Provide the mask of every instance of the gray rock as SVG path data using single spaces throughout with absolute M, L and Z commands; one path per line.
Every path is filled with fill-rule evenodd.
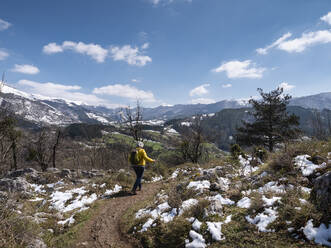
M 220 191 L 221 189 L 221 188 L 220 184 L 213 182 L 215 183 L 211 183 L 210 188 L 211 191 Z
M 310 196 L 312 201 L 316 206 L 319 210 L 328 215 L 331 215 L 331 171 L 322 175 L 315 179 L 314 185 Z
M 30 185 L 26 180 L 26 179 L 22 177 L 18 177 L 13 179 L 7 178 L 0 179 L 0 191 L 13 192 L 25 192 L 29 190 Z
M 9 177 L 14 178 L 23 176 L 28 174 L 32 176 L 38 176 L 38 171 L 34 170 L 36 169 L 30 168 L 23 168 L 25 169 L 20 169 L 9 173 L 8 176 Z
M 59 175 L 61 175 L 59 176 L 63 178 L 66 177 L 70 177 L 71 175 L 71 173 L 70 169 L 62 169 Z
M 208 208 L 209 212 L 210 212 L 214 214 L 216 213 L 221 214 L 222 212 L 223 207 L 220 201 L 212 201 L 209 206 Z
M 33 240 L 29 242 L 29 244 L 25 247 L 28 248 L 47 248 L 47 246 L 42 240 L 38 239 L 33 239 Z
M 48 167 L 46 171 L 49 172 L 54 173 L 58 173 L 61 171 L 57 168 L 50 167 L 49 169 Z

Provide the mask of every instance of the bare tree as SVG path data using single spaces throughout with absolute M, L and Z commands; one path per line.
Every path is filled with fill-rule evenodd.
M 143 116 L 142 113 L 142 109 L 141 105 L 139 101 L 137 101 L 135 110 L 130 108 L 132 107 L 128 106 L 126 109 L 126 115 L 128 127 L 131 134 L 134 139 L 134 140 L 138 141 L 142 139 L 142 120 Z
M 193 118 L 193 123 L 188 127 L 187 127 L 182 136 L 182 140 L 180 145 L 180 149 L 184 160 L 188 160 L 194 163 L 198 163 L 198 162 L 201 158 L 203 155 L 203 143 L 205 139 L 203 135 L 202 120 L 202 115 L 195 115 Z
M 313 136 L 320 140 L 322 140 L 326 138 L 326 129 L 324 128 L 322 119 L 321 114 L 319 111 L 315 110 L 313 113 L 312 122 L 313 132 Z
M 62 133 L 61 128 L 57 128 L 56 133 L 55 131 L 54 143 L 52 147 L 52 162 L 53 168 L 56 168 L 56 155 L 57 149 L 59 145 L 61 137 L 62 137 Z

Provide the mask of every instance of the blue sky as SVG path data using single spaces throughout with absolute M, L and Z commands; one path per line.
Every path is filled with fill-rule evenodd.
M 0 70 L 5 71 L 8 84 L 30 93 L 112 107 L 133 104 L 138 97 L 144 106 L 157 106 L 163 104 L 209 103 L 225 99 L 248 98 L 257 94 L 255 90 L 259 87 L 267 91 L 282 85 L 293 97 L 331 91 L 331 0 L 230 0 L 105 0 L 89 1 L 59 0 L 55 1 L 35 0 L 26 1 L 14 0 L 2 0 L 0 16 Z

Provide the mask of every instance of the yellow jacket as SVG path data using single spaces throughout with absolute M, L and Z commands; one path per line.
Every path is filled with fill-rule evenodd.
M 136 148 L 138 152 L 138 155 L 139 161 L 138 165 L 143 166 L 147 165 L 146 164 L 146 160 L 148 162 L 154 162 L 156 161 L 148 157 L 146 151 L 142 148 Z

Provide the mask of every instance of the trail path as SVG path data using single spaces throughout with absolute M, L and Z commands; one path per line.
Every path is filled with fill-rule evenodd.
M 130 208 L 136 204 L 149 198 L 156 194 L 160 188 L 160 183 L 151 183 L 143 185 L 143 190 L 136 195 L 130 195 L 125 192 L 121 192 L 109 199 L 105 199 L 106 203 L 102 205 L 100 209 L 85 225 L 81 231 L 77 240 L 79 241 L 74 247 L 81 248 L 127 248 L 139 247 L 137 243 L 135 245 L 135 240 L 130 240 L 120 231 L 120 221 L 123 214 Z

